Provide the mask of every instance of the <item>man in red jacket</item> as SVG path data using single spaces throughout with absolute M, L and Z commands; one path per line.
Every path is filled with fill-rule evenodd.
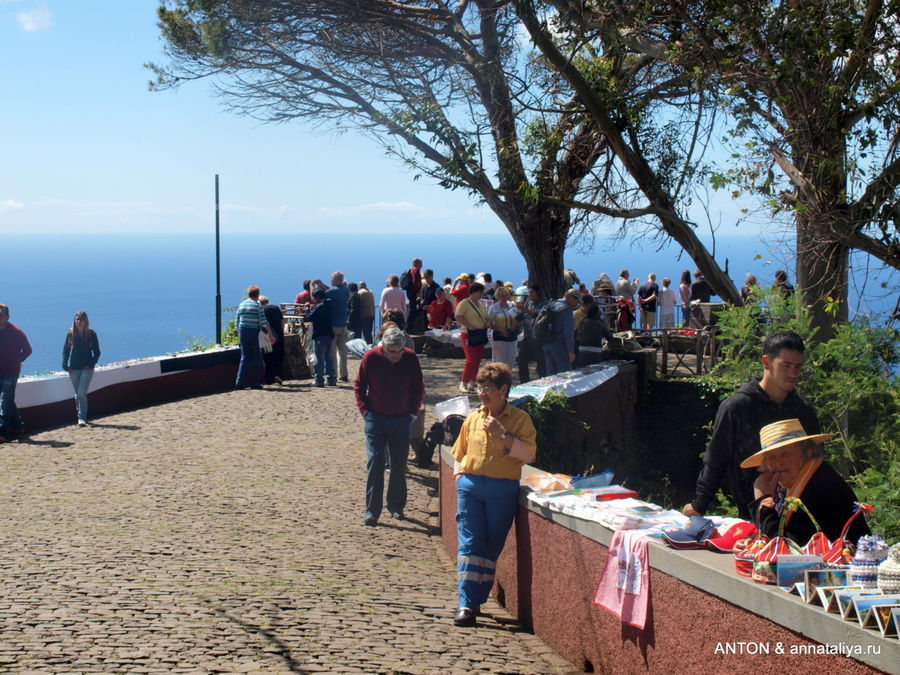
M 405 336 L 397 327 L 389 327 L 383 334 L 381 346 L 367 351 L 363 357 L 354 386 L 357 405 L 364 419 L 368 458 L 367 467 L 365 525 L 376 526 L 382 509 L 384 488 L 385 448 L 389 451 L 390 471 L 386 501 L 389 512 L 394 519 L 402 519 L 407 499 L 406 468 L 411 425 L 418 415 L 423 403 L 425 390 L 421 367 L 414 351 L 405 347 Z
M 9 308 L 4 304 L 0 304 L 0 444 L 13 435 L 24 432 L 24 424 L 15 405 L 15 390 L 22 363 L 33 352 L 24 333 L 16 325 L 9 323 Z

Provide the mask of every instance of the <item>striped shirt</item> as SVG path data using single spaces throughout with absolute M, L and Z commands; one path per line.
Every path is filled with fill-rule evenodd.
M 248 298 L 240 303 L 237 310 L 237 327 L 239 330 L 243 328 L 249 328 L 264 329 L 266 321 L 263 307 L 255 300 Z

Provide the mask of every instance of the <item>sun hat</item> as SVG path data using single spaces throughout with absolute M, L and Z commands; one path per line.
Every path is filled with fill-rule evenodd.
M 458 280 L 467 281 L 469 280 L 469 275 L 466 273 L 462 273 L 458 276 Z
M 760 431 L 760 438 L 761 450 L 747 458 L 740 464 L 741 468 L 748 468 L 760 466 L 765 455 L 772 450 L 806 441 L 810 441 L 821 444 L 832 438 L 835 434 L 820 434 L 810 435 L 806 433 L 799 419 L 786 419 L 764 426 Z
M 733 547 L 738 540 L 757 535 L 757 528 L 754 523 L 745 521 L 737 523 L 724 532 L 721 536 L 710 537 L 706 542 L 709 548 L 721 552 L 733 552 Z

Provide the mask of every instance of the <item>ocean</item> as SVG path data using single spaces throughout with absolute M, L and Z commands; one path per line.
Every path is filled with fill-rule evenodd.
M 23 376 L 60 370 L 64 337 L 76 311 L 85 309 L 101 343 L 101 364 L 183 351 L 192 337 L 206 342 L 215 338 L 215 244 L 212 232 L 209 236 L 91 235 L 4 236 L 4 258 L 0 274 L 0 302 L 10 305 L 10 320 L 27 334 L 34 354 L 23 365 Z M 342 270 L 348 282 L 364 280 L 377 296 L 391 273 L 400 274 L 416 256 L 423 258 L 425 267 L 434 269 L 437 281 L 466 272 L 491 272 L 494 279 L 511 280 L 517 287 L 527 275 L 524 261 L 508 234 L 460 235 L 451 234 L 315 235 L 223 235 L 221 242 L 221 291 L 223 308 L 237 306 L 249 285 L 256 283 L 272 302 L 292 302 L 304 278 L 320 278 L 329 283 L 332 270 Z M 676 287 L 682 270 L 696 267 L 677 247 L 621 243 L 614 251 L 598 240 L 592 252 L 567 250 L 565 261 L 587 285 L 603 271 L 615 280 L 623 266 L 642 281 L 653 271 L 659 283 L 667 275 Z M 740 287 L 747 272 L 757 275 L 761 283 L 771 283 L 776 269 L 785 268 L 794 283 L 791 254 L 773 253 L 754 238 L 718 237 L 716 255 L 723 265 L 727 257 L 730 275 Z M 890 311 L 894 304 L 886 296 L 865 311 Z

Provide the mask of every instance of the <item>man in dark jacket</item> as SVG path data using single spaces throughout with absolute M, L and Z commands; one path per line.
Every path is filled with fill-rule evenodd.
M 766 425 L 785 419 L 798 418 L 808 434 L 820 434 L 820 426 L 815 412 L 810 404 L 796 393 L 795 389 L 804 360 L 805 347 L 801 337 L 794 332 L 784 331 L 769 336 L 764 343 L 762 359 L 764 374 L 761 380 L 756 378 L 740 387 L 738 391 L 721 404 L 716 416 L 712 436 L 703 460 L 704 465 L 697 481 L 695 498 L 683 508 L 684 515 L 703 515 L 713 500 L 719 487 L 724 487 L 736 502 L 740 518 L 750 519 L 749 505 L 754 501 L 753 483 L 757 475 L 755 469 L 741 469 L 739 463 L 760 450 L 759 431 Z

